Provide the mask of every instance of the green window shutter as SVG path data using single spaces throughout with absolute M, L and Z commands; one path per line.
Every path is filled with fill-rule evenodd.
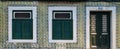
M 62 29 L 62 22 L 60 21 L 53 21 L 53 26 L 52 24 L 53 27 L 52 32 L 53 30 L 52 34 L 52 38 L 55 39 L 61 39 L 62 37 L 62 33 L 61 35 Z
M 66 20 L 64 21 L 63 22 L 63 31 L 62 35 L 63 33 L 63 37 L 61 38 L 69 40 L 73 39 L 73 25 L 72 20 Z
M 32 19 L 13 19 L 12 22 L 12 38 L 15 39 L 33 39 L 33 28 Z
M 13 18 L 12 25 L 12 39 L 21 39 L 22 37 L 22 33 L 21 35 L 22 29 L 20 29 L 22 25 L 20 21 L 15 21 Z
M 57 40 L 72 40 L 73 38 L 73 25 L 72 20 L 55 20 L 54 18 L 52 25 L 52 39 Z

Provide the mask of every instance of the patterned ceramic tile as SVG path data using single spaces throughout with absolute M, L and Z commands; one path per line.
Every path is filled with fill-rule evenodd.
M 0 0 L 0 49 L 62 49 L 60 48 L 65 49 L 85 49 L 85 26 L 84 28 L 85 24 L 85 10 L 86 12 L 85 7 L 88 6 L 116 6 L 117 8 L 117 18 L 118 16 L 117 21 L 117 37 L 116 35 L 117 39 L 117 47 L 119 47 L 120 47 L 120 26 L 119 28 L 120 22 L 119 22 L 120 20 L 120 14 L 119 16 L 120 10 L 120 3 L 118 2 L 119 3 L 109 2 L 85 2 L 81 3 L 83 2 L 57 2 L 59 3 L 55 2 L 38 2 L 40 1 L 31 2 L 27 1 L 29 2 L 16 1 L 8 2 L 10 1 L 6 2 L 1 2 Z M 37 8 L 37 43 L 9 43 L 8 40 L 8 25 L 7 27 L 8 23 L 8 6 L 36 6 Z M 61 43 L 63 44 L 55 43 L 49 43 L 48 34 L 48 7 L 51 6 L 76 6 L 77 8 L 77 27 L 78 25 L 77 30 L 77 43 Z M 117 48 L 119 49 L 120 49 L 120 48 Z

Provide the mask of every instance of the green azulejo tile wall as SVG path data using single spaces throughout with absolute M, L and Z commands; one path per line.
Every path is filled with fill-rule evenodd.
M 98 6 L 105 7 L 112 7 L 112 6 L 116 7 L 116 45 L 117 49 L 119 49 L 120 45 L 120 33 L 118 32 L 120 32 L 119 28 L 120 30 L 119 24 L 120 26 L 120 14 L 119 16 L 120 11 L 119 6 L 120 8 L 120 2 L 48 2 L 32 1 L 3 1 L 5 2 L 0 1 L 0 49 L 86 49 L 86 32 L 85 28 L 86 22 L 86 7 L 94 7 Z M 9 38 L 8 33 L 9 33 L 8 28 L 8 17 L 9 13 L 8 12 L 8 8 L 9 6 L 20 7 L 18 6 L 25 7 L 23 6 L 37 7 L 37 11 L 36 9 L 37 15 L 36 19 L 37 23 L 36 22 L 37 26 L 37 42 L 33 43 L 22 43 L 12 42 L 8 42 L 8 36 Z M 77 33 L 76 38 L 77 36 L 77 42 L 73 43 L 66 43 L 62 42 L 64 43 L 60 42 L 54 43 L 49 42 L 49 25 L 48 27 L 49 23 L 48 24 L 49 20 L 49 15 L 48 11 L 49 12 L 48 8 L 51 7 L 59 7 L 57 6 L 66 7 L 76 7 L 76 12 L 77 20 L 76 18 L 77 24 L 76 22 L 77 28 L 76 26 Z

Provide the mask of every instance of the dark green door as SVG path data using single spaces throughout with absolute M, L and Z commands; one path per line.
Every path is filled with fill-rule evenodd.
M 101 11 L 103 12 L 90 12 L 91 16 L 90 17 L 90 33 L 91 31 L 90 36 L 91 36 L 90 39 L 91 43 L 90 46 L 91 44 L 91 49 L 110 49 L 110 13 L 112 12 L 107 12 L 103 11 L 105 12 Z

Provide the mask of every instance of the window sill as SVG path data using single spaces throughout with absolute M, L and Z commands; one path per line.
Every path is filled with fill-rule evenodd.
M 61 43 L 59 42 L 64 43 L 76 43 L 78 41 L 74 40 L 49 40 L 50 43 Z
M 10 40 L 7 42 L 18 43 L 36 43 L 38 41 L 34 40 Z

